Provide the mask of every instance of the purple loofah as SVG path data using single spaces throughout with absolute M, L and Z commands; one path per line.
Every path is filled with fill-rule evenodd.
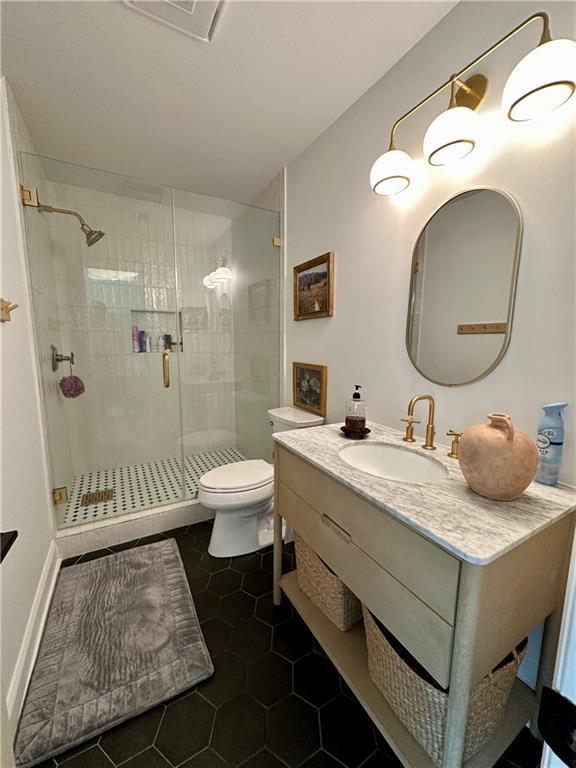
M 85 392 L 85 386 L 82 380 L 77 376 L 73 375 L 69 375 L 62 378 L 59 383 L 60 388 L 64 396 L 68 398 L 75 398 Z

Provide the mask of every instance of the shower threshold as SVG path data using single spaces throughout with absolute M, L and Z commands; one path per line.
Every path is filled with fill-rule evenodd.
M 169 458 L 151 462 L 107 469 L 88 473 L 75 477 L 68 505 L 60 512 L 58 524 L 59 529 L 106 520 L 150 508 L 196 499 L 198 492 L 200 477 L 211 469 L 230 463 L 245 460 L 245 456 L 235 448 L 226 448 L 186 456 L 184 462 L 185 494 L 182 490 L 183 478 L 181 459 Z M 114 490 L 110 500 L 82 507 L 82 501 L 86 495 L 104 490 Z

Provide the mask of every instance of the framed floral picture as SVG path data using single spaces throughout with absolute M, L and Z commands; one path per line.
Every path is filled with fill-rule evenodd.
M 294 267 L 294 320 L 301 320 L 325 317 L 331 317 L 333 313 L 333 267 L 334 255 L 332 251 L 316 258 Z
M 327 381 L 327 366 L 294 362 L 293 367 L 293 406 L 324 417 L 326 413 Z

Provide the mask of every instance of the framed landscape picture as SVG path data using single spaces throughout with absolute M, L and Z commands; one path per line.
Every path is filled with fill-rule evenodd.
M 319 365 L 295 362 L 293 365 L 293 406 L 324 417 L 326 413 L 327 379 L 327 366 Z
M 333 266 L 334 256 L 333 252 L 328 252 L 314 259 L 294 267 L 294 320 L 301 320 L 325 317 L 331 317 L 333 313 Z

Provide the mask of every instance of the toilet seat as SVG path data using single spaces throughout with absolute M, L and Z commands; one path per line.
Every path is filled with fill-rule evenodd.
M 236 462 L 218 467 L 209 471 L 200 478 L 200 488 L 206 492 L 222 494 L 231 493 L 243 493 L 263 488 L 273 483 L 274 475 L 274 466 L 260 459 Z
M 221 466 L 209 471 L 200 478 L 199 485 L 198 499 L 206 508 L 220 510 L 237 510 L 242 515 L 249 515 L 251 508 L 253 516 L 259 514 L 272 498 L 274 493 L 274 466 L 262 460 L 247 460 Z

